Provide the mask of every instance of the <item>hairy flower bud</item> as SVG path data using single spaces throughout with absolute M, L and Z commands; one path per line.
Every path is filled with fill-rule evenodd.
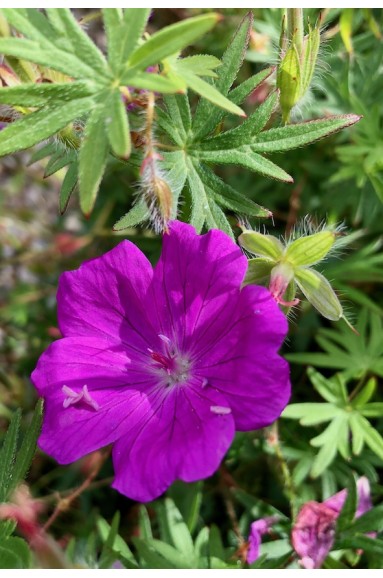
M 317 60 L 320 43 L 320 31 L 318 22 L 313 29 L 309 24 L 309 33 L 303 37 L 303 9 L 287 9 L 287 28 L 283 19 L 280 45 L 281 59 L 277 72 L 277 86 L 280 91 L 280 101 L 283 119 L 286 124 L 289 120 L 291 109 L 304 97 L 310 86 Z
M 344 317 L 342 306 L 336 294 L 325 277 L 310 267 L 324 260 L 335 246 L 337 237 L 337 230 L 323 228 L 318 231 L 312 231 L 309 223 L 304 221 L 300 237 L 299 232 L 295 232 L 293 240 L 288 240 L 283 243 L 275 237 L 244 229 L 239 238 L 239 242 L 243 248 L 258 256 L 249 260 L 245 284 L 257 284 L 268 285 L 270 291 L 277 302 L 284 307 L 290 308 L 299 302 L 295 294 L 298 287 L 306 298 L 325 318 L 335 321 Z

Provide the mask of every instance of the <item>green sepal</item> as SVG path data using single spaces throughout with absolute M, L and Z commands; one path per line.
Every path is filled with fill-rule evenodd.
M 337 321 L 343 317 L 343 310 L 338 298 L 335 293 L 330 284 L 325 277 L 315 270 L 309 269 L 298 268 L 295 273 L 295 279 L 297 284 L 309 302 L 318 310 L 321 315 L 330 320 Z
M 285 253 L 285 259 L 295 267 L 314 265 L 324 259 L 333 246 L 336 238 L 334 232 L 328 230 L 324 230 L 314 234 L 301 237 L 297 239 L 287 246 Z
M 269 259 L 273 262 L 277 262 L 283 254 L 284 247 L 280 241 L 275 237 L 271 235 L 264 235 L 256 231 L 246 230 L 239 236 L 238 241 L 242 247 L 251 253 Z

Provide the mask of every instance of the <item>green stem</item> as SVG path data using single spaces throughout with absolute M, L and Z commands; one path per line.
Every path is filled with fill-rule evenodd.
M 303 8 L 287 8 L 287 34 L 290 41 L 294 40 L 295 45 L 297 49 L 299 55 L 301 55 L 303 46 L 304 31 L 303 16 Z
M 283 454 L 279 436 L 278 420 L 270 427 L 270 444 L 273 448 L 278 462 L 284 483 L 286 496 L 289 498 L 292 520 L 295 520 L 297 513 L 297 499 L 291 473 Z

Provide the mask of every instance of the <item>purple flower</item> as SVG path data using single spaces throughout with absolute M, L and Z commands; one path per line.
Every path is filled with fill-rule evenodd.
M 61 275 L 57 299 L 59 327 L 64 338 L 53 343 L 41 357 L 32 376 L 33 383 L 45 401 L 45 416 L 39 447 L 62 464 L 69 463 L 101 447 L 112 444 L 115 473 L 114 488 L 133 499 L 147 501 L 158 497 L 176 478 L 189 482 L 210 476 L 218 467 L 233 438 L 235 430 L 251 430 L 264 427 L 277 419 L 287 403 L 290 393 L 288 364 L 277 353 L 287 331 L 287 322 L 267 289 L 254 286 L 241 287 L 247 267 L 246 257 L 227 235 L 217 229 L 199 237 L 191 226 L 175 221 L 170 224 L 170 233 L 164 235 L 162 256 L 154 269 L 135 244 L 125 241 L 101 257 L 84 263 L 78 270 Z
M 270 528 L 279 518 L 275 516 L 272 516 L 254 521 L 250 527 L 250 532 L 249 536 L 247 556 L 246 560 L 249 565 L 254 563 L 259 557 L 260 552 L 260 548 L 262 540 L 262 536 L 268 532 Z
M 309 569 L 320 568 L 333 546 L 335 539 L 336 523 L 345 502 L 347 495 L 347 490 L 345 489 L 321 503 L 313 501 L 308 502 L 303 506 L 298 514 L 296 522 L 292 530 L 292 543 L 295 550 L 301 558 L 300 562 L 303 567 Z M 358 504 L 355 516 L 359 517 L 372 508 L 369 483 L 367 477 L 362 477 L 357 481 L 358 500 Z

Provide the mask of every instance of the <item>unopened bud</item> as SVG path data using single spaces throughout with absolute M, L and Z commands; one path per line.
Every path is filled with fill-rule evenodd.
M 281 62 L 278 68 L 277 77 L 277 86 L 280 91 L 280 103 L 284 122 L 287 123 L 289 119 L 291 109 L 296 105 L 300 98 L 301 94 L 301 70 L 298 52 L 296 47 L 293 43 L 288 49 Z
M 288 262 L 294 266 L 311 266 L 323 260 L 332 248 L 336 238 L 335 233 L 329 230 L 325 230 L 313 234 L 301 237 L 291 243 L 287 248 L 285 253 L 285 257 Z
M 319 313 L 329 320 L 336 321 L 343 317 L 343 310 L 338 298 L 335 293 L 330 284 L 325 277 L 315 270 L 302 268 L 295 271 L 295 280 L 302 292 L 310 303 L 319 311 Z
M 309 24 L 309 33 L 303 37 L 303 9 L 287 9 L 287 27 L 285 27 L 285 21 L 282 22 L 282 32 L 280 44 L 281 56 L 281 61 L 278 67 L 277 76 L 277 86 L 280 91 L 280 103 L 282 111 L 282 116 L 285 123 L 289 121 L 290 113 L 293 107 L 304 97 L 310 86 L 317 60 L 320 42 L 320 36 L 319 23 L 313 29 Z

